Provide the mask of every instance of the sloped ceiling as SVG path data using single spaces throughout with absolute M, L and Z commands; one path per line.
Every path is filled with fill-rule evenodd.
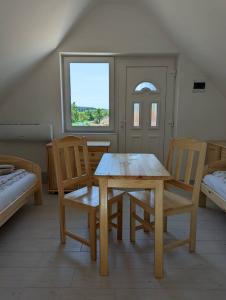
M 160 0 L 143 0 L 149 10 L 156 15 L 161 23 L 182 52 L 195 62 L 202 69 L 221 91 L 226 96 L 226 0 Z
M 98 1 L 94 0 L 18 0 L 0 0 L 0 97 L 8 87 L 29 68 L 30 68 L 56 48 L 57 46 L 73 25 L 83 16 L 88 9 Z
M 0 0 L 0 97 L 24 72 L 42 59 L 54 50 L 64 38 L 67 34 L 92 7 L 102 2 L 126 2 L 133 6 L 134 0 L 22 0 L 18 1 L 14 0 Z M 216 84 L 226 96 L 226 86 L 225 82 L 226 76 L 226 20 L 225 16 L 226 6 L 226 0 L 139 0 L 139 3 L 143 5 L 145 10 L 149 10 L 156 15 L 161 25 L 174 41 L 181 51 L 194 61 Z

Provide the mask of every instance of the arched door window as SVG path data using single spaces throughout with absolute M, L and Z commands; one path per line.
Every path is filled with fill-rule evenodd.
M 154 93 L 158 92 L 158 89 L 155 84 L 152 84 L 154 83 L 143 81 L 145 82 L 141 82 L 135 87 L 134 92 L 137 93 L 142 93 L 146 92 L 151 93 L 155 92 Z

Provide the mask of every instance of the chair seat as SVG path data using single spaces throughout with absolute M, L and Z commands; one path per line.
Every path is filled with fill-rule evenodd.
M 164 214 L 170 214 L 177 210 L 188 209 L 192 207 L 193 206 L 192 201 L 188 199 L 172 192 L 165 190 L 164 191 L 164 195 L 163 204 Z M 138 206 L 140 201 L 140 206 L 147 208 L 150 212 L 150 213 L 154 214 L 154 191 L 136 191 L 135 192 L 131 192 L 127 193 L 137 202 Z
M 64 196 L 64 202 L 65 202 L 70 205 L 76 204 L 90 207 L 97 208 L 99 205 L 99 187 L 95 186 L 91 186 L 93 187 L 85 187 L 74 191 L 69 193 Z M 108 201 L 112 201 L 112 202 L 116 201 L 119 197 L 123 195 L 124 193 L 123 191 L 112 189 L 111 188 L 108 192 Z

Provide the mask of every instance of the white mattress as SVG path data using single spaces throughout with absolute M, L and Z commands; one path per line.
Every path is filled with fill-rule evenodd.
M 217 171 L 210 174 L 204 176 L 203 181 L 204 183 L 221 196 L 226 202 L 226 171 Z
M 5 208 L 18 197 L 24 193 L 28 188 L 35 184 L 36 180 L 36 175 L 32 173 L 26 171 L 22 169 L 18 169 L 20 170 L 16 170 L 10 174 L 0 176 L 0 211 L 1 211 Z

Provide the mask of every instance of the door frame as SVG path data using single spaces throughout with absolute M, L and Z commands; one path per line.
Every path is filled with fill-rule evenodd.
M 141 66 L 150 67 L 167 67 L 166 80 L 166 95 L 164 131 L 163 153 L 165 162 L 169 141 L 174 135 L 174 123 L 175 115 L 174 117 L 175 94 L 176 64 L 177 60 L 176 56 L 167 56 L 137 55 L 135 56 L 119 56 L 115 58 L 115 72 L 116 94 L 118 105 L 118 128 L 119 132 L 118 137 L 118 151 L 122 153 L 125 152 L 126 146 L 126 141 L 125 137 L 126 133 L 126 106 L 127 87 L 126 85 L 127 81 L 126 74 L 127 67 L 137 67 Z

